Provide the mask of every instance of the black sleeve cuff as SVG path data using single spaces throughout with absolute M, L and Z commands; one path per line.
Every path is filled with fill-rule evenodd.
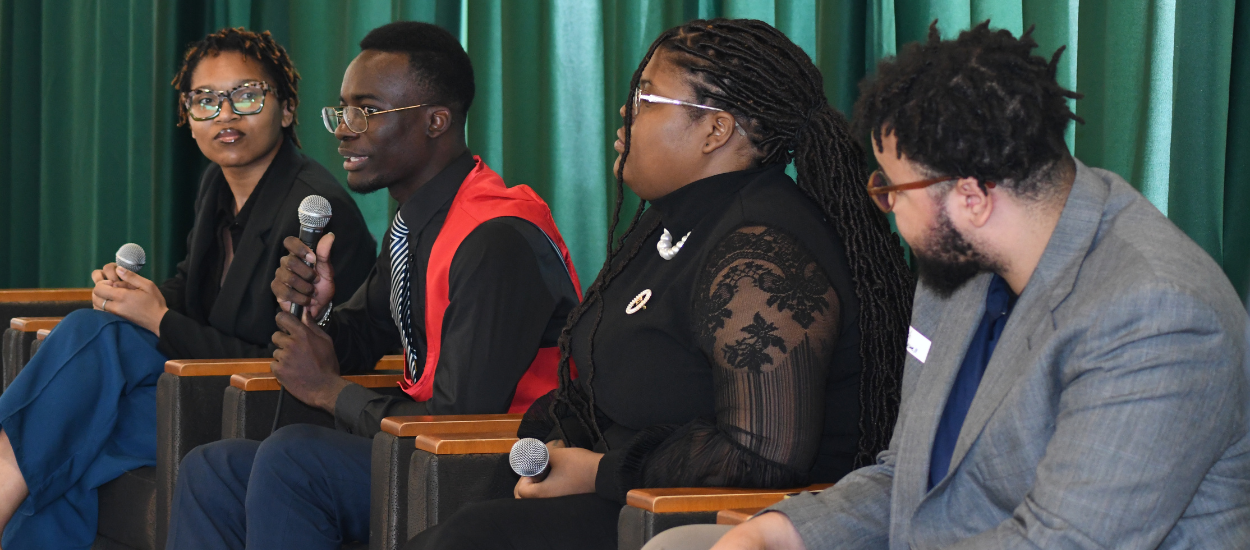
M 647 429 L 635 435 L 626 447 L 608 451 L 600 461 L 596 477 L 596 492 L 604 498 L 624 504 L 628 491 L 644 486 L 644 470 L 647 459 L 656 449 L 660 448 L 672 433 L 676 431 L 676 427 L 659 426 Z
M 159 325 L 160 336 L 158 337 L 157 350 L 168 358 L 176 358 L 189 357 L 189 352 L 173 345 L 183 339 L 179 335 L 184 335 L 198 327 L 198 323 L 170 308 L 164 315 Z M 192 325 L 191 329 L 186 328 L 188 324 Z
M 359 429 L 365 408 L 369 403 L 381 395 L 360 385 L 352 383 L 348 385 L 341 390 L 336 399 L 334 413 L 336 429 L 353 433 L 360 433 Z

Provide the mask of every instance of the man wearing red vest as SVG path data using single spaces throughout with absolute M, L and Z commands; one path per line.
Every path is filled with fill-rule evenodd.
M 175 494 L 167 548 L 338 548 L 346 541 L 368 541 L 371 439 L 385 416 L 524 412 L 535 399 L 557 386 L 558 338 L 568 313 L 580 298 L 579 284 L 568 252 L 545 203 L 527 186 L 506 187 L 502 179 L 466 148 L 464 118 L 475 94 L 470 60 L 454 36 L 433 25 L 403 21 L 374 29 L 361 42 L 362 53 L 347 67 L 338 106 L 322 110 L 326 126 L 338 137 L 350 188 L 360 194 L 385 188 L 400 206 L 384 238 L 383 252 L 368 279 L 346 304 L 333 306 L 334 274 L 328 258 L 335 236 L 322 236 L 315 254 L 294 237 L 285 238 L 288 251 L 271 284 L 280 306 L 273 370 L 292 397 L 333 414 L 337 430 L 301 424 L 282 428 L 264 441 L 226 440 L 196 448 L 183 461 Z M 404 353 L 403 396 L 382 394 L 346 381 L 341 375 L 367 371 L 386 353 Z M 292 302 L 305 307 L 302 320 L 288 313 Z

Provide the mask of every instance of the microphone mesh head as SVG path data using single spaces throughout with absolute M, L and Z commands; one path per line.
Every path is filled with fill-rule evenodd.
M 115 260 L 116 264 L 132 272 L 139 272 L 144 266 L 146 262 L 146 257 L 144 249 L 139 245 L 132 243 L 127 243 L 118 249 L 115 255 Z
M 509 461 L 512 468 L 519 476 L 530 477 L 540 474 L 547 468 L 549 457 L 548 449 L 542 441 L 532 438 L 524 438 L 517 441 L 513 446 L 510 452 Z
M 328 223 L 332 215 L 331 204 L 324 198 L 317 195 L 310 195 L 303 199 L 298 209 L 298 215 L 300 224 L 307 227 L 320 228 L 324 228 Z

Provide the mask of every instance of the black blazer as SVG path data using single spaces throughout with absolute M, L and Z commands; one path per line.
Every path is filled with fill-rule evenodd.
M 177 265 L 177 273 L 160 286 L 170 311 L 161 320 L 158 350 L 170 358 L 202 358 L 271 357 L 273 350 L 271 338 L 276 329 L 277 303 L 270 286 L 281 258 L 288 254 L 283 244 L 285 237 L 299 234 L 298 207 L 303 198 L 317 193 L 331 202 L 333 216 L 326 230 L 337 235 L 330 259 L 335 268 L 336 304 L 347 300 L 365 279 L 376 258 L 376 245 L 356 204 L 336 179 L 320 164 L 304 155 L 286 139 L 263 177 L 265 182 L 249 200 L 255 202 L 228 272 L 210 311 L 204 311 L 202 294 L 211 276 L 209 252 L 217 236 L 216 201 L 226 182 L 219 165 L 211 164 L 203 175 L 195 205 L 195 223 L 187 239 L 187 257 Z

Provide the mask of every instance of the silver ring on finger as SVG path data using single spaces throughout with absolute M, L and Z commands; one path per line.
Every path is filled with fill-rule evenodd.
M 101 311 L 106 312 L 107 312 L 107 303 L 111 300 L 107 299 L 104 299 L 101 306 Z

